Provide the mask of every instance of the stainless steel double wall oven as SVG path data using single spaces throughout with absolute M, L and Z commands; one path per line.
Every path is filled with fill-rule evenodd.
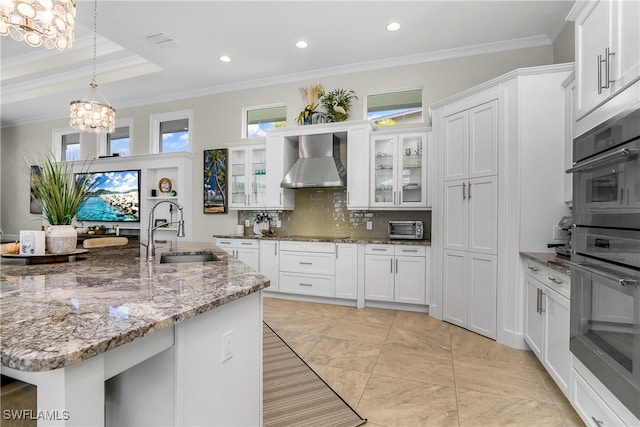
M 573 219 L 571 269 L 571 313 L 570 350 L 636 417 L 640 418 L 640 108 L 622 117 L 608 122 L 574 140 L 574 167 L 566 172 L 573 173 Z

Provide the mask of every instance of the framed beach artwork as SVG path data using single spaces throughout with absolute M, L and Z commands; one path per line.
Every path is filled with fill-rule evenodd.
M 40 167 L 36 165 L 32 165 L 30 168 L 30 188 L 32 189 L 37 181 L 37 179 L 40 174 Z M 30 213 L 35 214 L 42 214 L 42 208 L 33 196 L 33 190 L 31 190 L 30 199 Z
M 204 150 L 203 211 L 206 214 L 227 213 L 227 149 L 212 149 L 210 150 Z

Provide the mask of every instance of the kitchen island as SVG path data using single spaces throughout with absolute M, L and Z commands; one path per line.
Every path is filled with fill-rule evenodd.
M 93 249 L 67 263 L 27 265 L 9 265 L 14 259 L 3 258 L 0 262 L 0 373 L 37 386 L 37 425 L 257 425 L 261 423 L 262 290 L 270 285 L 268 279 L 231 257 L 211 243 L 171 241 L 158 246 L 155 261 L 146 262 L 143 249 L 135 242 L 122 246 Z M 208 262 L 160 263 L 161 253 L 211 251 L 221 260 Z

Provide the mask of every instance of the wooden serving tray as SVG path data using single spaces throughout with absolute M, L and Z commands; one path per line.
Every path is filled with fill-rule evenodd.
M 27 265 L 34 264 L 56 263 L 59 262 L 68 262 L 71 257 L 89 252 L 89 250 L 80 248 L 76 249 L 72 252 L 61 254 L 52 254 L 46 253 L 42 255 L 13 254 L 7 253 L 5 247 L 0 254 L 2 257 L 9 258 L 13 258 L 24 259 Z

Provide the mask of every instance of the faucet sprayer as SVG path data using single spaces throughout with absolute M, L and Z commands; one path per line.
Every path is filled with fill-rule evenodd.
M 185 229 L 183 215 L 183 207 L 175 202 L 168 200 L 160 200 L 149 210 L 149 222 L 147 231 L 148 237 L 147 244 L 141 243 L 144 246 L 146 246 L 146 261 L 153 261 L 155 254 L 154 231 L 159 228 L 178 223 L 177 234 L 178 237 L 185 237 Z M 168 203 L 178 209 L 180 213 L 180 220 L 161 224 L 154 226 L 154 211 L 161 203 Z

